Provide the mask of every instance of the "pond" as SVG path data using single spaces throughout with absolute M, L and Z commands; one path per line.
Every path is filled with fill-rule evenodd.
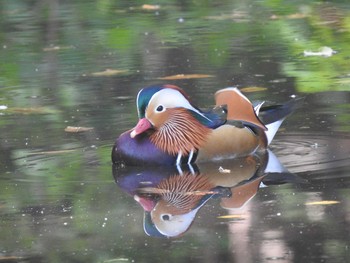
M 346 262 L 350 261 L 350 5 L 347 1 L 320 2 L 316 1 L 178 1 L 145 2 L 141 1 L 27 1 L 19 0 L 0 2 L 0 238 L 0 262 Z M 302 105 L 284 121 L 267 152 L 240 158 L 202 163 L 187 167 L 143 167 L 113 166 L 110 156 L 114 142 L 120 134 L 136 125 L 138 118 L 135 101 L 140 88 L 156 84 L 170 84 L 180 86 L 201 109 L 214 106 L 214 93 L 221 88 L 238 87 L 250 100 L 276 104 L 304 97 Z M 170 198 L 182 201 L 177 192 L 161 185 L 184 184 L 195 177 L 210 186 L 197 189 L 187 189 L 188 208 L 165 213 Z

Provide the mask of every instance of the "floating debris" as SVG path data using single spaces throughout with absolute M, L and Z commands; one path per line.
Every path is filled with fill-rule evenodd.
M 112 76 L 128 72 L 128 70 L 122 70 L 110 69 L 106 69 L 106 70 L 99 72 L 97 72 L 91 73 L 91 76 L 99 77 L 102 76 Z
M 145 10 L 159 10 L 160 8 L 160 6 L 158 5 L 144 4 L 141 8 Z
M 251 87 L 247 87 L 240 89 L 240 91 L 248 93 L 251 92 L 253 92 L 264 91 L 268 89 L 264 87 L 259 87 L 253 86 Z
M 339 201 L 331 200 L 322 200 L 322 201 L 306 202 L 305 205 L 331 205 L 340 203 Z
M 308 15 L 303 13 L 293 13 L 295 14 L 290 14 L 285 16 L 281 16 L 275 15 L 275 14 L 270 17 L 270 19 L 274 20 L 281 19 L 302 19 L 308 17 Z
M 231 173 L 231 170 L 230 169 L 226 169 L 220 166 L 218 170 L 219 170 L 220 173 Z
M 44 107 L 22 107 L 11 107 L 6 110 L 10 113 L 25 114 L 52 114 L 58 112 L 55 110 L 50 108 Z
M 79 127 L 71 126 L 67 126 L 64 131 L 67 132 L 72 133 L 76 133 L 89 131 L 95 129 L 92 127 Z
M 49 47 L 43 48 L 43 51 L 47 52 L 54 51 L 63 50 L 75 48 L 72 46 L 51 46 Z
M 233 13 L 229 14 L 223 14 L 215 16 L 209 16 L 205 17 L 206 19 L 213 20 L 221 21 L 226 20 L 232 20 L 236 22 L 246 22 L 250 21 L 250 17 L 247 12 L 239 11 L 234 11 Z
M 287 79 L 285 78 L 279 78 L 281 79 L 276 79 L 268 81 L 271 83 L 282 83 L 287 82 Z
M 132 262 L 132 260 L 130 260 L 127 258 L 121 258 L 123 257 L 119 258 L 111 259 L 103 261 L 103 263 L 113 263 L 126 262 L 130 262 L 128 261 Z
M 30 153 L 27 155 L 50 155 L 61 154 L 68 153 L 76 151 L 75 149 L 70 149 L 68 150 L 64 150 L 48 151 L 43 151 Z
M 178 75 L 174 75 L 163 77 L 158 78 L 156 79 L 165 80 L 173 80 L 190 79 L 209 78 L 215 77 L 213 75 L 201 74 L 176 74 Z
M 133 97 L 131 96 L 119 96 L 115 97 L 116 99 L 121 100 L 126 100 L 133 99 Z
M 231 215 L 226 215 L 216 217 L 219 219 L 242 219 L 246 218 L 242 215 L 238 214 L 233 214 Z
M 0 105 L 0 110 L 6 110 L 8 107 L 5 105 Z
M 319 50 L 315 52 L 313 51 L 304 50 L 304 56 L 318 56 L 329 57 L 337 53 L 337 52 L 332 49 L 333 48 L 327 47 L 326 46 L 319 49 Z

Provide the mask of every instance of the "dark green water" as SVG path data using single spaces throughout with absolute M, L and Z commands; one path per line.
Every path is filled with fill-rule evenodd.
M 333 262 L 350 262 L 350 48 L 350 4 L 346 1 L 321 2 L 313 1 L 166 1 L 151 2 L 134 1 L 9 1 L 0 2 L 0 262 Z M 133 198 L 134 192 L 123 184 L 130 174 L 129 170 L 113 171 L 110 157 L 111 147 L 119 134 L 137 123 L 135 100 L 139 88 L 155 83 L 170 83 L 182 87 L 201 108 L 213 105 L 213 95 L 216 90 L 230 86 L 238 86 L 250 99 L 277 102 L 287 101 L 294 96 L 306 97 L 303 106 L 285 121 L 270 148 L 293 177 L 285 181 L 266 177 L 253 197 L 240 208 L 226 209 L 222 202 L 222 196 L 210 198 L 199 208 L 191 225 L 183 234 L 175 238 L 154 237 L 146 234 L 143 228 L 145 211 Z M 231 185 L 251 183 L 249 175 L 239 174 L 232 178 Z M 161 79 L 178 74 L 201 74 L 197 78 Z M 84 132 L 66 132 L 66 126 L 94 128 Z M 204 171 L 217 171 L 219 163 L 199 167 Z M 335 53 L 319 53 L 323 47 L 330 47 Z M 160 171 L 136 171 L 155 175 Z M 223 167 L 233 169 L 233 162 Z

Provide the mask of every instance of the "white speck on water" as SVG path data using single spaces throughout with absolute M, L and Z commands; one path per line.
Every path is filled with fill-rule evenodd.
M 69 224 L 66 222 L 64 222 L 63 225 L 66 226 Z
M 8 107 L 5 105 L 0 105 L 0 110 L 6 110 Z
M 334 51 L 332 48 L 328 47 L 321 47 L 318 51 L 314 52 L 316 51 L 305 50 L 304 52 L 304 56 L 318 56 L 329 57 L 337 53 L 337 51 Z
M 179 24 L 180 23 L 183 23 L 184 21 L 184 17 L 183 19 L 182 17 L 178 19 Z
M 317 149 L 318 147 L 318 143 L 315 143 L 311 145 L 311 148 L 313 148 Z

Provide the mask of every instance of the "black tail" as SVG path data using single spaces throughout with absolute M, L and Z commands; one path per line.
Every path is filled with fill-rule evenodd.
M 292 113 L 302 105 L 304 101 L 304 100 L 303 96 L 302 98 L 297 98 L 289 101 L 283 104 L 278 105 L 266 106 L 261 108 L 259 113 L 259 117 L 262 122 L 266 125 L 277 121 L 283 119 Z

